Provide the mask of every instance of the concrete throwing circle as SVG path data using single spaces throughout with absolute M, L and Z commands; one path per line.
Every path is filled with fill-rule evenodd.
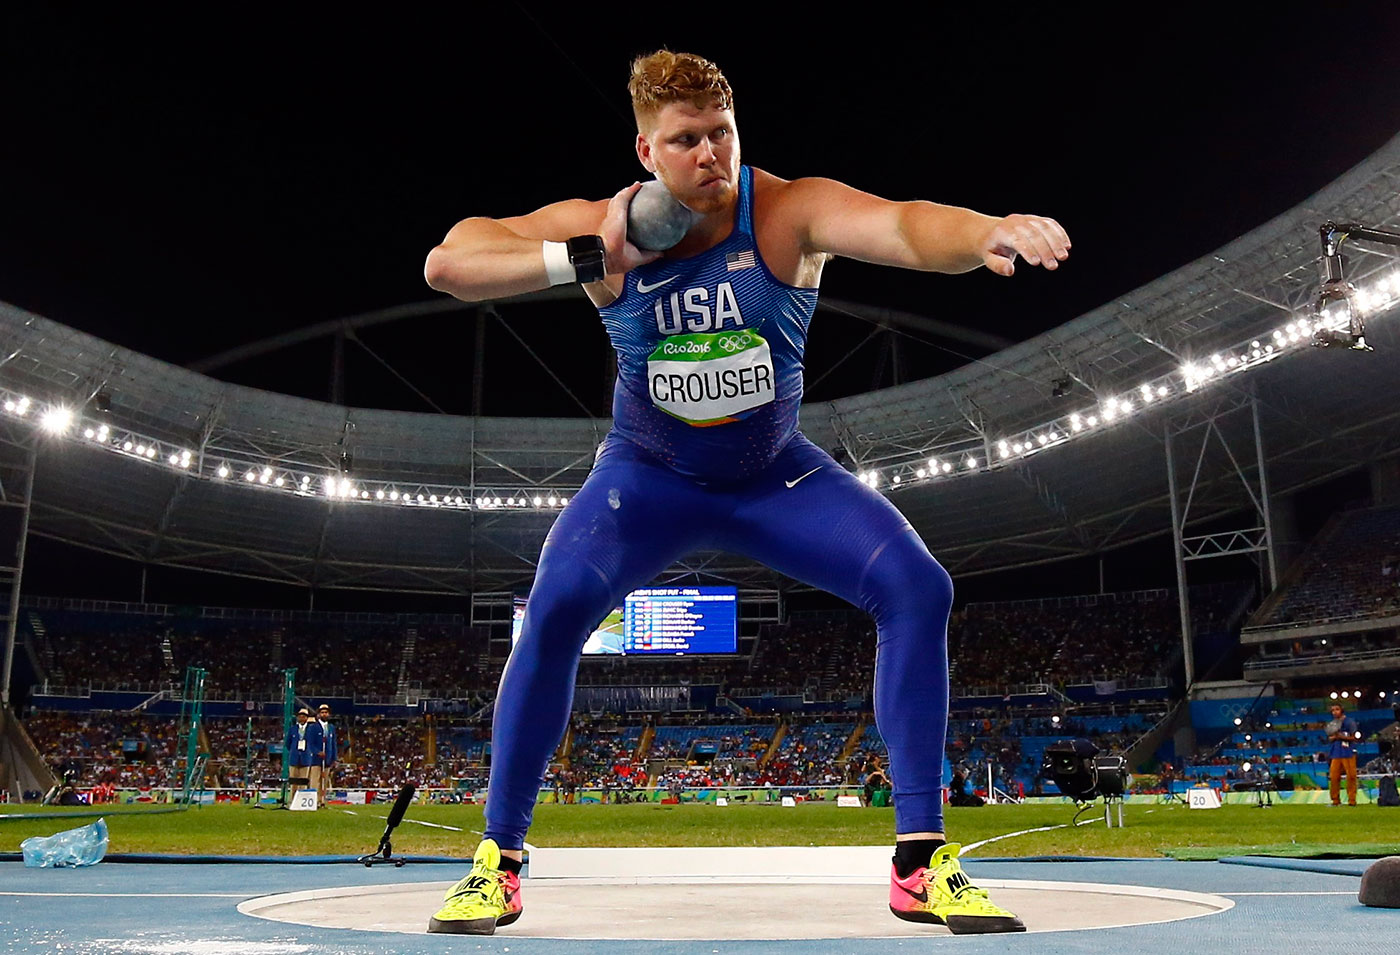
M 524 913 L 517 923 L 498 930 L 497 937 L 610 940 L 769 940 L 904 937 L 949 933 L 945 927 L 904 922 L 888 912 L 888 879 L 785 876 L 712 876 L 708 877 L 610 877 L 526 880 L 522 885 Z M 1143 886 L 1020 880 L 977 880 L 980 886 L 994 890 L 993 901 L 1021 917 L 1030 933 L 1090 929 L 1168 922 L 1219 913 L 1233 907 L 1233 901 L 1219 896 Z M 422 934 L 451 882 L 334 888 L 273 895 L 244 901 L 237 907 L 244 915 L 316 927 Z

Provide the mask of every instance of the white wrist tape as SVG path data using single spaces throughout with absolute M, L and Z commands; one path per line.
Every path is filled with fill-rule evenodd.
M 567 244 L 563 242 L 543 241 L 543 254 L 545 269 L 550 286 L 574 283 L 577 278 L 575 267 L 570 261 Z

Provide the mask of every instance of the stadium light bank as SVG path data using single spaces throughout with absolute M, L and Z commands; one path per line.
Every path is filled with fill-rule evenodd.
M 1400 245 L 1400 234 L 1354 225 L 1328 222 L 1320 228 L 1323 247 L 1323 281 L 1311 315 L 1300 315 L 1269 333 L 1241 342 L 1080 409 L 1019 432 L 1001 435 L 980 446 L 932 457 L 913 456 L 878 469 L 858 470 L 857 479 L 880 491 L 917 487 L 938 480 L 986 472 L 1128 420 L 1143 409 L 1195 392 L 1218 380 L 1242 374 L 1305 346 L 1337 346 L 1366 351 L 1365 322 L 1400 305 L 1400 271 L 1394 271 L 1361 289 L 1346 282 L 1340 249 L 1348 238 Z M 32 421 L 50 437 L 79 440 L 130 459 L 207 480 L 302 497 L 368 505 L 429 508 L 452 511 L 543 510 L 562 508 L 575 488 L 435 485 L 389 480 L 358 480 L 344 472 L 222 454 L 209 458 L 194 449 L 109 423 L 111 414 L 87 415 L 59 403 L 45 407 L 36 416 L 34 399 L 0 385 L 0 407 L 7 418 Z

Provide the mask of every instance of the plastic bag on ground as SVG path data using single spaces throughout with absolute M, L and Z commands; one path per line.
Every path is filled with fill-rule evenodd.
M 77 828 L 63 831 L 47 837 L 32 837 L 24 840 L 21 844 L 24 866 L 29 867 L 77 867 L 95 864 L 104 858 L 109 844 L 108 830 L 104 819 L 100 818 L 96 822 Z

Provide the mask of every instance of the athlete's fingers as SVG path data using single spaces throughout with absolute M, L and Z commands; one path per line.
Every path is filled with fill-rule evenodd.
M 991 271 L 999 275 L 1009 277 L 1014 274 L 1014 261 L 1016 254 L 1014 249 L 1007 247 L 999 247 L 984 253 L 983 260 L 985 266 Z
M 1015 246 L 1031 265 L 1042 265 L 1048 269 L 1055 269 L 1059 264 L 1053 247 L 1047 237 L 1034 225 L 1033 221 L 1027 221 L 1017 229 Z
M 641 187 L 639 181 L 619 191 L 611 200 L 599 233 L 603 240 L 605 252 L 605 271 L 609 274 L 625 273 L 638 266 L 656 260 L 661 253 L 643 252 L 627 239 L 627 214 L 632 198 Z
M 1045 260 L 1046 267 L 1052 269 L 1056 267 L 1057 263 L 1066 260 L 1069 255 L 1069 243 L 1067 235 L 1056 221 L 1040 217 L 1030 219 L 1028 226 L 1036 231 L 1049 249 L 1049 256 Z

